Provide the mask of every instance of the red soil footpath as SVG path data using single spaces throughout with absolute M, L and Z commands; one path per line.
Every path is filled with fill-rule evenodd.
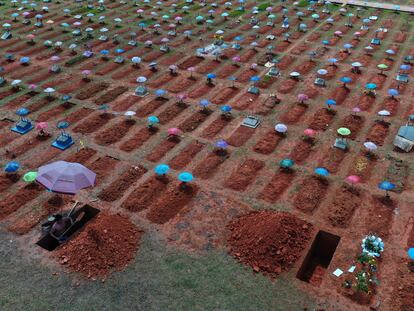
M 231 175 L 226 181 L 225 186 L 232 189 L 237 191 L 241 191 L 245 190 L 248 186 L 250 184 L 254 181 L 255 177 L 260 170 L 264 167 L 264 162 L 256 159 L 248 159 L 239 166 Z
M 138 245 L 143 232 L 137 228 L 125 217 L 118 214 L 110 214 L 103 210 L 94 220 L 92 220 L 82 232 L 64 246 L 56 251 L 56 255 L 61 264 L 65 265 L 71 270 L 80 272 L 89 278 L 98 277 L 105 278 L 112 270 L 122 270 L 128 263 L 132 261 L 138 248 Z
M 242 262 L 252 267 L 255 272 L 262 272 L 271 276 L 275 276 L 290 269 L 298 259 L 310 240 L 313 229 L 312 225 L 286 212 L 277 212 L 264 210 L 251 213 L 240 217 L 229 223 L 228 227 L 230 231 L 228 239 L 230 254 Z

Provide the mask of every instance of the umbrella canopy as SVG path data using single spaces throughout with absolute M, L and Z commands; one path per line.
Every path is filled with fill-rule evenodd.
M 325 69 L 320 69 L 316 72 L 320 75 L 325 75 L 329 72 Z
M 316 135 L 316 131 L 310 128 L 308 128 L 304 130 L 304 134 L 308 136 L 312 137 Z
M 370 141 L 366 142 L 363 144 L 366 149 L 370 151 L 373 151 L 377 149 L 377 145 L 374 143 Z
M 24 174 L 23 179 L 25 182 L 31 182 L 35 181 L 37 176 L 37 172 L 26 172 L 28 173 Z
M 388 95 L 392 96 L 396 96 L 399 95 L 399 91 L 395 89 L 390 89 L 387 91 Z
M 170 169 L 170 167 L 166 164 L 161 164 L 157 165 L 154 169 L 155 173 L 158 175 L 165 175 Z
M 411 260 L 414 260 L 414 247 L 410 248 L 409 248 L 407 252 L 408 256 Z
M 216 74 L 212 73 L 208 73 L 207 76 L 208 79 L 212 79 L 216 78 Z
M 149 116 L 147 119 L 148 123 L 152 125 L 158 124 L 160 122 L 158 117 L 156 116 Z
M 346 181 L 352 184 L 356 184 L 360 182 L 360 177 L 356 175 L 351 175 L 346 177 Z
M 327 99 L 326 102 L 327 105 L 329 106 L 333 105 L 331 106 L 335 106 L 336 105 L 336 101 L 333 99 Z
M 395 188 L 395 184 L 392 183 L 388 181 L 384 181 L 380 183 L 379 182 L 378 187 L 379 189 L 387 191 L 391 190 Z
M 25 116 L 29 114 L 30 113 L 29 109 L 28 109 L 24 107 L 20 108 L 16 111 L 17 116 L 18 115 L 21 116 Z
M 48 126 L 47 122 L 40 122 L 36 123 L 36 129 L 40 130 L 45 129 L 48 127 Z
M 224 149 L 228 147 L 228 143 L 224 140 L 220 140 L 216 142 L 215 145 L 218 148 Z
M 60 193 L 75 194 L 82 189 L 89 187 L 94 186 L 96 181 L 96 174 L 81 164 L 63 161 L 58 161 L 42 166 L 38 170 L 38 174 L 35 180 L 51 191 Z
M 319 167 L 314 170 L 315 174 L 320 175 L 318 176 L 323 176 L 325 177 L 329 175 L 329 171 L 325 168 L 321 167 Z
M 387 110 L 382 110 L 378 112 L 378 115 L 383 116 L 389 116 L 392 114 Z
M 180 129 L 176 128 L 169 128 L 167 132 L 168 132 L 168 135 L 173 135 L 177 136 L 180 135 L 181 131 Z
M 288 127 L 284 124 L 280 123 L 281 124 L 276 124 L 275 129 L 275 131 L 279 133 L 283 133 L 287 132 Z
M 191 182 L 194 178 L 192 174 L 188 172 L 183 172 L 178 175 L 178 177 L 179 181 L 187 183 L 185 182 Z
M 344 76 L 345 77 L 341 77 L 340 80 L 341 82 L 346 83 L 350 83 L 352 82 L 352 78 Z
M 13 173 L 17 171 L 20 167 L 20 164 L 18 162 L 12 161 L 10 162 L 8 162 L 5 167 L 5 172 L 9 173 Z
M 366 89 L 373 90 L 377 88 L 377 85 L 374 83 L 369 83 L 365 85 Z
M 220 106 L 222 107 L 220 108 L 222 112 L 227 113 L 231 112 L 232 108 L 231 106 L 227 105 L 222 105 L 224 106 Z
M 290 168 L 294 165 L 294 161 L 290 159 L 286 158 L 284 159 L 282 159 L 279 163 L 280 167 L 285 168 Z
M 347 128 L 341 127 L 343 128 L 339 128 L 337 131 L 337 133 L 343 136 L 347 136 L 351 134 L 351 131 Z

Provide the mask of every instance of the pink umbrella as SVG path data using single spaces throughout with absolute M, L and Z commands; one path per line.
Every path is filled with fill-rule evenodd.
M 60 59 L 60 57 L 56 55 L 53 56 L 49 59 L 52 61 L 59 61 Z
M 340 31 L 336 31 L 333 33 L 337 36 L 341 36 L 342 34 L 342 32 Z
M 47 122 L 37 122 L 35 128 L 38 130 L 43 130 L 47 128 L 48 126 Z
M 27 39 L 32 40 L 36 37 L 35 36 L 34 34 L 28 34 L 26 37 Z
M 91 74 L 91 71 L 89 70 L 84 70 L 82 71 L 82 75 L 88 76 L 87 75 Z
M 360 181 L 360 177 L 356 175 L 351 175 L 346 177 L 346 181 L 353 185 L 358 184 Z
M 185 94 L 178 94 L 176 97 L 177 99 L 181 101 L 186 99 L 187 97 L 187 95 Z
M 238 62 L 242 59 L 238 56 L 235 56 L 232 58 L 233 62 Z
M 302 103 L 308 100 L 309 99 L 308 95 L 304 94 L 298 94 L 297 98 L 300 103 Z
M 175 136 L 179 136 L 181 132 L 181 130 L 177 128 L 169 128 L 168 131 L 168 135 Z
M 304 134 L 310 137 L 314 137 L 316 135 L 316 131 L 312 129 L 309 128 L 304 130 Z
M 30 84 L 29 87 L 30 90 L 33 91 L 37 88 L 37 85 L 33 84 Z

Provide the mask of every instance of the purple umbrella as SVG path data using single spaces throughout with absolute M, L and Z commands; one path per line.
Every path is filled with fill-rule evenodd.
M 50 164 L 45 165 L 39 168 L 36 181 L 45 187 L 50 191 L 54 192 L 70 194 L 75 194 L 82 189 L 95 185 L 96 178 L 96 174 L 81 164 L 62 161 L 57 161 Z

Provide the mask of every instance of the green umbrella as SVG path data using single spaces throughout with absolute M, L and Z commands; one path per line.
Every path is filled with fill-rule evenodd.
M 377 67 L 382 70 L 388 69 L 388 66 L 385 64 L 379 64 Z
M 343 128 L 339 128 L 337 131 L 337 133 L 343 136 L 347 136 L 351 134 L 351 131 L 347 128 L 341 127 Z
M 37 176 L 37 172 L 29 172 L 25 174 L 24 173 L 23 180 L 26 182 L 31 182 L 35 181 L 35 180 Z

